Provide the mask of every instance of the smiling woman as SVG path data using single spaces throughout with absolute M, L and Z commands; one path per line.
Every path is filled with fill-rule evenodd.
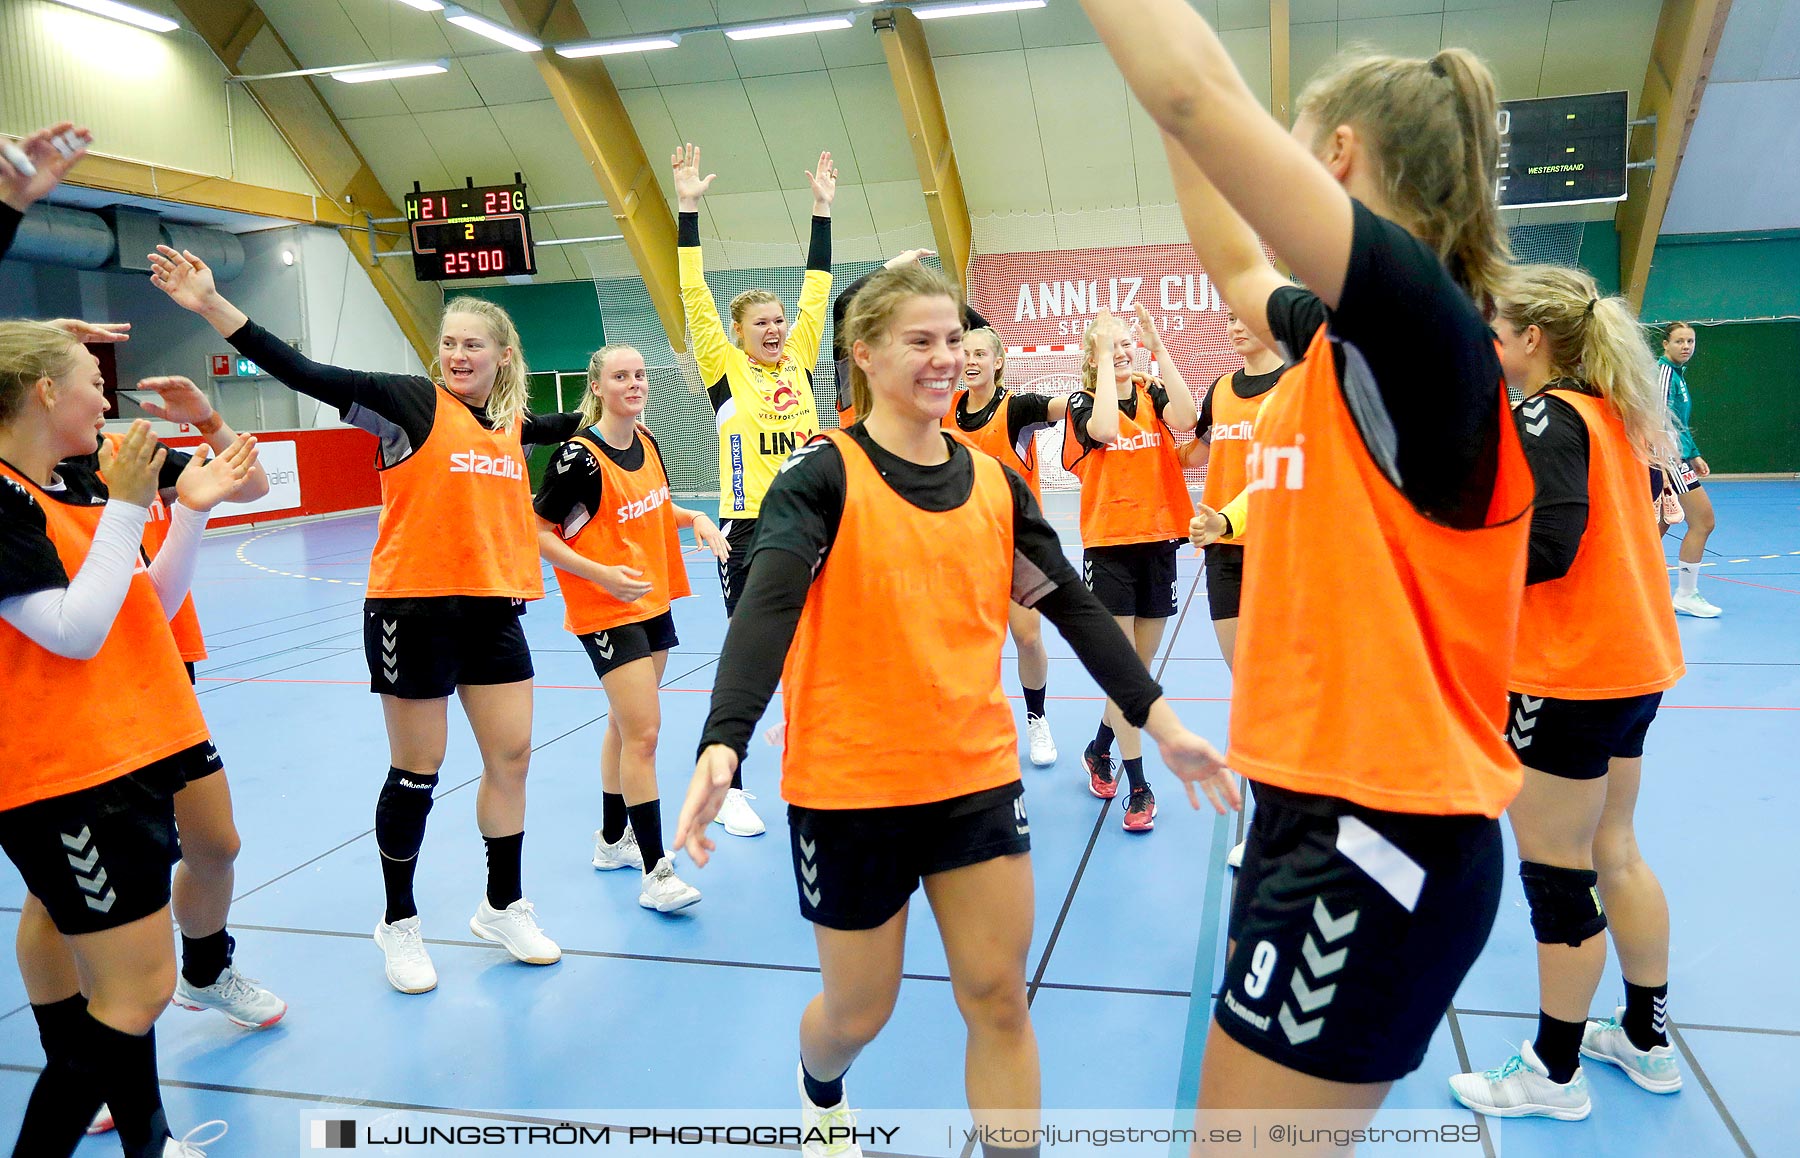
M 380 438 L 382 507 L 365 606 L 364 641 L 371 691 L 381 695 L 391 759 L 376 806 L 375 829 L 386 893 L 386 911 L 375 932 L 390 985 L 407 994 L 434 989 L 438 978 L 425 949 L 413 891 L 414 871 L 446 746 L 447 697 L 456 691 L 484 757 L 476 820 L 487 846 L 488 882 L 469 927 L 477 936 L 502 945 L 516 960 L 542 966 L 558 961 L 561 949 L 540 930 L 521 883 L 526 774 L 529 762 L 533 671 L 520 619 L 525 602 L 544 597 L 524 461 L 526 445 L 559 443 L 576 431 L 579 415 L 532 416 L 525 411 L 526 367 L 516 330 L 504 309 L 466 296 L 449 302 L 441 325 L 435 378 L 348 370 L 312 362 L 259 326 L 217 292 L 211 270 L 195 255 L 163 246 L 150 256 L 154 283 L 285 385 L 337 407 L 344 420 Z

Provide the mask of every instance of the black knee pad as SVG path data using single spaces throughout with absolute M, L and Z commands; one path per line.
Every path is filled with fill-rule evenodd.
M 1597 891 L 1597 873 L 1593 870 L 1574 869 L 1522 861 L 1520 874 L 1528 903 L 1535 937 L 1539 943 L 1577 946 L 1606 929 L 1607 919 Z
M 414 858 L 420 850 L 438 779 L 436 774 L 427 775 L 391 767 L 379 795 L 375 815 L 375 830 L 379 851 L 389 859 L 402 861 Z

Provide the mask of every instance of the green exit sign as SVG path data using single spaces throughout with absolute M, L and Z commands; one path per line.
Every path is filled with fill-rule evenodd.
M 255 377 L 262 376 L 262 372 L 258 366 L 247 357 L 237 357 L 234 361 L 233 371 L 235 377 Z

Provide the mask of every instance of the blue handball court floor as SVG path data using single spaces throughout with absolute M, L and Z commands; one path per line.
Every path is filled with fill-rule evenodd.
M 359 610 L 376 520 L 370 513 L 210 536 L 195 589 L 212 656 L 199 667 L 200 698 L 229 772 L 243 841 L 232 920 L 240 965 L 291 1003 L 286 1020 L 266 1032 L 241 1032 L 217 1014 L 170 1010 L 158 1025 L 161 1073 L 176 1134 L 209 1118 L 231 1123 L 210 1156 L 313 1153 L 335 1139 L 313 1120 L 505 1125 L 698 1121 L 706 1110 L 795 1124 L 796 1020 L 817 986 L 814 940 L 797 911 L 774 749 L 759 735 L 746 770 L 769 834 L 750 841 L 723 836 L 711 866 L 680 865 L 705 900 L 674 917 L 640 909 L 634 873 L 597 873 L 588 865 L 601 807 L 597 757 L 608 705 L 554 593 L 525 616 L 538 676 L 525 864 L 525 891 L 566 956 L 552 968 L 522 966 L 467 930 L 485 874 L 473 813 L 479 758 L 458 709 L 417 881 L 424 928 L 442 983 L 428 996 L 403 996 L 387 986 L 370 933 L 382 910 L 372 806 L 388 762 L 380 709 L 367 689 Z M 1650 1096 L 1608 1066 L 1589 1066 L 1594 1111 L 1586 1122 L 1509 1121 L 1487 1150 L 1510 1155 L 1800 1155 L 1800 894 L 1787 853 L 1800 812 L 1800 482 L 1709 483 L 1719 513 L 1701 588 L 1725 614 L 1679 624 L 1689 670 L 1651 730 L 1638 832 L 1673 910 L 1670 1013 L 1687 1085 L 1675 1097 Z M 1036 883 L 1036 931 L 1028 967 L 1047 1111 L 1108 1111 L 1145 1127 L 1186 1125 L 1220 958 L 1231 876 L 1222 863 L 1241 821 L 1191 811 L 1149 744 L 1146 761 L 1163 806 L 1153 834 L 1125 834 L 1118 806 L 1089 796 L 1078 757 L 1101 712 L 1097 688 L 1051 629 L 1050 717 L 1062 755 L 1051 769 L 1025 769 Z M 913 906 L 906 979 L 894 1019 L 848 1074 L 851 1103 L 872 1111 L 936 1111 L 938 1121 L 965 1123 L 961 1023 L 927 906 Z M 1535 948 L 1513 864 L 1495 931 L 1419 1071 L 1396 1086 L 1388 1104 L 1446 1124 L 1473 1122 L 1446 1094 L 1451 1072 L 1500 1064 L 1535 1028 Z M 695 596 L 676 605 L 681 642 L 667 665 L 659 772 L 669 836 L 689 774 L 726 625 L 710 558 L 688 553 Z M 1182 616 L 1170 626 L 1157 671 L 1188 725 L 1223 744 L 1231 684 L 1208 621 L 1198 559 L 1182 552 Z M 43 1057 L 16 972 L 0 976 L 0 1124 L 9 1138 Z M 394 1153 L 642 1152 L 616 1128 L 608 1146 L 471 1145 L 359 1146 Z M 869 1153 L 964 1155 L 968 1147 L 942 1128 Z M 23 888 L 8 864 L 0 881 L 0 926 L 15 927 Z M 930 724 L 890 704 L 865 724 L 899 733 Z M 784 1148 L 714 1137 L 689 1152 L 777 1154 Z M 1049 507 L 1075 555 L 1073 495 L 1052 495 Z M 1592 1010 L 1605 1016 L 1623 996 L 1612 966 Z M 84 1142 L 82 1156 L 118 1153 L 112 1136 Z M 1046 1146 L 1045 1154 L 1099 1151 L 1095 1142 Z M 1379 1153 L 1469 1153 L 1419 1144 Z

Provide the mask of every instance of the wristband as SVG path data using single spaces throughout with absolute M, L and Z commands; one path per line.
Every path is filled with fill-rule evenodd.
M 196 430 L 204 436 L 210 436 L 219 432 L 225 426 L 221 415 L 215 410 L 208 418 L 194 424 Z

